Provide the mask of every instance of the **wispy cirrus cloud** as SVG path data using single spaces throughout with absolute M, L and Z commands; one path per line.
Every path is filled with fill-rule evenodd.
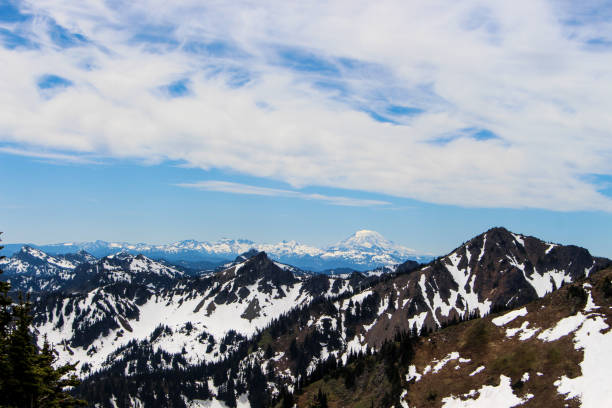
M 207 191 L 223 192 L 227 193 L 275 197 L 281 197 L 320 201 L 330 204 L 342 206 L 365 207 L 390 205 L 391 203 L 386 201 L 363 199 L 339 196 L 333 196 L 315 193 L 307 193 L 299 191 L 264 187 L 232 182 L 213 180 L 209 180 L 190 183 L 181 183 L 176 185 L 180 187 L 190 188 Z
M 584 175 L 612 175 L 611 117 L 612 47 L 591 45 L 612 39 L 609 5 L 597 1 L 588 6 L 542 0 L 488 3 L 477 0 L 415 2 L 387 0 L 379 2 L 337 0 L 323 3 L 259 2 L 144 1 L 82 2 L 63 0 L 38 0 L 34 2 L 11 2 L 10 13 L 0 20 L 0 79 L 0 142 L 46 150 L 159 162 L 170 160 L 205 169 L 220 168 L 287 183 L 294 187 L 323 186 L 379 193 L 437 203 L 476 207 L 542 208 L 556 210 L 612 210 L 612 197 Z M 68 86 L 55 87 L 53 92 L 40 92 L 39 78 L 62 78 Z
M 31 150 L 11 147 L 4 147 L 0 146 L 0 153 L 2 153 L 39 159 L 46 161 L 60 163 L 87 164 L 98 164 L 99 162 L 90 158 L 79 155 L 51 152 Z

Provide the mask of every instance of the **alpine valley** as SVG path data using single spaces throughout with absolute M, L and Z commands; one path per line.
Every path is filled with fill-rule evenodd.
M 599 407 L 612 401 L 612 387 L 608 384 L 612 345 L 612 261 L 592 256 L 585 248 L 550 243 L 497 227 L 472 238 L 445 256 L 431 259 L 394 244 L 372 231 L 360 231 L 343 242 L 322 250 L 287 241 L 277 245 L 258 245 L 248 241 L 223 241 L 213 244 L 190 241 L 164 246 L 97 243 L 14 247 L 0 265 L 14 292 L 29 292 L 38 342 L 50 341 L 58 352 L 58 363 L 75 362 L 83 383 L 71 391 L 96 407 L 494 407 L 528 406 L 533 407 Z M 332 269 L 337 273 L 311 272 Z M 196 262 L 213 262 L 205 267 Z

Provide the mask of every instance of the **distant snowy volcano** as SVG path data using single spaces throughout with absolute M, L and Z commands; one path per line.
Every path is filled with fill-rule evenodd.
M 356 232 L 342 241 L 328 248 L 329 251 L 336 251 L 357 250 L 367 252 L 394 252 L 402 256 L 413 256 L 417 253 L 412 249 L 398 245 L 387 239 L 378 232 L 364 229 Z
M 409 248 L 398 245 L 384 238 L 380 233 L 369 230 L 359 230 L 344 240 L 327 248 L 321 256 L 328 259 L 342 259 L 349 261 L 379 266 L 395 264 L 410 259 L 418 260 L 424 258 L 418 256 L 415 251 Z
M 377 232 L 368 230 L 359 230 L 344 240 L 325 248 L 320 248 L 292 241 L 282 241 L 275 244 L 258 243 L 245 239 L 224 239 L 214 242 L 191 240 L 185 240 L 172 243 L 159 245 L 143 243 L 109 242 L 99 240 L 91 242 L 74 242 L 45 245 L 30 245 L 51 254 L 65 254 L 84 250 L 99 258 L 120 252 L 128 252 L 132 254 L 143 254 L 154 259 L 165 259 L 169 261 L 206 261 L 219 263 L 233 259 L 237 256 L 252 249 L 265 252 L 278 261 L 291 264 L 301 268 L 316 271 L 341 268 L 352 268 L 358 270 L 366 270 L 378 267 L 395 265 L 410 259 L 423 262 L 430 260 L 431 256 L 418 254 L 412 249 L 393 243 Z M 6 249 L 7 256 L 18 250 L 22 244 L 9 244 Z

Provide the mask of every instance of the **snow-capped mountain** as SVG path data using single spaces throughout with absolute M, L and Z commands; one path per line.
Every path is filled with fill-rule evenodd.
M 48 291 L 60 289 L 65 283 L 73 279 L 75 275 L 75 270 L 79 265 L 90 262 L 96 259 L 84 251 L 73 254 L 69 254 L 52 256 L 38 249 L 28 246 L 24 246 L 10 258 L 0 259 L 0 267 L 3 271 L 3 278 L 11 283 L 12 290 L 27 292 L 44 290 Z
M 257 243 L 249 240 L 239 239 L 225 239 L 212 243 L 203 241 L 185 240 L 169 244 L 157 245 L 143 243 L 133 244 L 122 242 L 108 242 L 102 241 L 75 243 L 67 243 L 36 246 L 49 254 L 64 254 L 84 250 L 97 257 L 101 257 L 124 251 L 134 254 L 142 254 L 154 259 L 164 259 L 171 262 L 188 261 L 205 261 L 222 263 L 252 249 L 265 252 L 278 261 L 292 265 L 305 270 L 321 271 L 326 269 L 349 268 L 364 271 L 381 266 L 396 265 L 410 259 L 422 262 L 430 260 L 431 256 L 418 254 L 413 250 L 396 244 L 387 240 L 376 231 L 360 230 L 343 241 L 325 248 L 319 248 L 294 241 L 284 241 L 274 244 Z M 12 243 L 9 248 L 16 248 Z
M 231 405 L 248 394 L 245 387 L 253 380 L 248 367 L 256 365 L 272 372 L 268 392 L 294 386 L 297 379 L 312 373 L 331 356 L 345 364 L 354 353 L 378 347 L 398 330 L 420 332 L 438 328 L 453 321 L 490 313 L 501 308 L 523 305 L 561 287 L 591 274 L 609 264 L 608 260 L 592 257 L 585 249 L 548 243 L 499 228 L 494 228 L 472 239 L 449 254 L 421 267 L 413 261 L 408 261 L 376 278 L 375 273 L 332 276 L 306 273 L 270 259 L 265 253 L 254 251 L 244 254 L 215 273 L 194 277 L 187 276 L 145 257 L 122 253 L 77 266 L 73 285 L 66 285 L 63 292 L 43 293 L 36 299 L 35 324 L 38 333 L 59 346 L 60 362 L 79 361 L 80 375 L 91 375 L 88 387 L 108 377 L 108 373 L 121 373 L 128 380 L 160 370 L 182 370 L 180 377 L 200 372 L 210 373 L 211 385 L 201 389 L 203 378 L 182 381 L 176 398 L 218 398 Z M 381 239 L 356 239 L 335 246 L 339 252 L 359 245 L 366 248 L 381 246 Z M 146 399 L 136 387 L 130 398 Z
M 612 345 L 612 269 L 601 270 L 518 308 L 503 311 L 484 318 L 463 322 L 421 337 L 403 335 L 396 338 L 395 347 L 389 345 L 377 356 L 365 356 L 356 358 L 349 367 L 334 371 L 334 367 L 318 372 L 322 379 L 302 388 L 292 401 L 288 397 L 283 400 L 284 405 L 307 406 L 320 389 L 325 390 L 329 406 L 464 407 L 512 407 L 517 406 L 550 407 L 601 407 L 610 405 L 612 394 L 608 375 L 612 357 L 608 351 Z M 348 381 L 337 381 L 338 374 L 354 369 Z M 383 371 L 391 381 L 381 381 Z M 364 371 L 355 368 L 368 366 Z
M 38 275 L 48 275 L 56 274 L 58 270 L 72 270 L 82 261 L 74 254 L 68 257 L 62 256 L 52 256 L 38 249 L 28 246 L 23 246 L 20 250 L 11 257 L 0 260 L 0 266 L 7 275 L 31 273 Z
M 78 362 L 79 374 L 87 379 L 81 391 L 103 406 L 160 406 L 149 394 L 162 387 L 169 389 L 174 402 L 163 406 L 205 406 L 222 402 L 230 406 L 265 395 L 277 395 L 296 386 L 298 380 L 312 374 L 330 359 L 344 365 L 357 353 L 378 348 L 399 330 L 418 333 L 437 329 L 452 322 L 489 314 L 505 308 L 522 306 L 566 285 L 589 276 L 610 264 L 610 260 L 592 257 L 586 249 L 549 243 L 500 228 L 494 228 L 470 240 L 447 255 L 422 266 L 413 260 L 364 273 L 314 274 L 272 259 L 264 252 L 251 249 L 213 272 L 192 276 L 173 266 L 126 250 L 96 259 L 85 253 L 61 257 L 48 255 L 37 249 L 25 248 L 12 259 L 3 260 L 3 269 L 12 264 L 11 276 L 40 276 L 40 282 L 52 282 L 34 293 L 34 323 L 40 342 L 45 337 L 57 346 L 60 362 Z M 394 245 L 375 233 L 363 231 L 329 248 L 337 253 L 389 251 Z M 171 387 L 158 383 L 160 370 L 164 370 L 163 382 L 175 377 L 182 380 Z M 254 390 L 249 384 L 260 383 L 262 372 L 268 373 L 262 389 Z M 115 397 L 127 403 L 112 402 Z M 400 255 L 403 248 L 394 249 Z
M 398 331 L 421 332 L 439 328 L 451 322 L 488 314 L 507 307 L 520 306 L 542 297 L 568 283 L 581 279 L 610 264 L 609 260 L 593 257 L 583 248 L 553 244 L 498 228 L 494 228 L 472 239 L 449 254 L 423 267 L 409 260 L 381 278 L 358 276 L 344 277 L 293 273 L 280 267 L 261 253 L 244 260 L 240 259 L 222 271 L 190 281 L 184 281 L 177 287 L 140 301 L 137 317 L 124 318 L 133 332 L 128 332 L 118 320 L 113 330 L 99 336 L 89 346 L 97 350 L 91 366 L 104 369 L 85 382 L 84 389 L 103 388 L 110 373 L 125 373 L 127 384 L 133 384 L 129 401 L 139 401 L 146 406 L 147 394 L 139 391 L 144 377 L 154 385 L 158 380 L 148 371 L 152 360 L 161 359 L 163 368 L 180 370 L 195 365 L 193 371 L 180 371 L 181 384 L 176 386 L 175 401 L 191 401 L 184 406 L 204 406 L 224 403 L 230 407 L 241 401 L 248 406 L 257 406 L 255 399 L 265 395 L 278 395 L 281 389 L 290 389 L 331 359 L 339 364 L 346 364 L 356 353 L 378 348 Z M 266 372 L 271 371 L 262 389 L 254 390 L 248 385 L 260 380 L 252 371 L 255 366 Z M 38 329 L 63 333 L 57 324 L 58 314 Z M 72 357 L 79 356 L 87 361 L 85 346 L 80 346 Z M 202 387 L 202 372 L 211 373 L 206 387 Z M 110 357 L 104 361 L 94 359 L 105 355 Z M 140 322 L 146 322 L 147 328 L 143 330 Z M 74 344 L 74 338 L 65 341 Z
M 450 253 L 419 269 L 415 268 L 410 261 L 399 266 L 391 279 L 383 279 L 378 284 L 336 301 L 324 311 L 311 310 L 309 324 L 297 323 L 287 334 L 287 338 L 278 338 L 278 347 L 288 342 L 295 332 L 317 337 L 322 334 L 319 329 L 326 325 L 325 341 L 320 342 L 319 351 L 312 354 L 306 366 L 307 373 L 331 354 L 340 361 L 346 362 L 350 354 L 380 347 L 381 343 L 399 330 L 417 333 L 442 327 L 450 322 L 489 314 L 493 311 L 522 305 L 542 297 L 566 284 L 576 281 L 610 264 L 610 260 L 592 257 L 584 248 L 547 243 L 535 238 L 513 233 L 503 228 L 494 228 L 468 241 Z M 293 379 L 300 375 L 300 367 L 286 353 L 278 362 L 293 369 Z
M 119 253 L 107 256 L 93 262 L 84 263 L 75 268 L 73 280 L 65 284 L 63 289 L 70 291 L 78 290 L 87 290 L 117 283 L 143 285 L 157 289 L 161 289 L 177 280 L 186 276 L 182 271 L 172 266 L 151 259 L 143 255 L 134 255 L 127 252 L 119 252 Z
M 377 232 L 369 230 L 359 230 L 344 240 L 330 247 L 331 250 L 342 251 L 352 251 L 356 250 L 369 251 L 388 251 L 392 250 L 405 256 L 414 255 L 414 250 L 402 247 L 393 243 L 385 238 Z
M 378 233 L 374 231 L 366 230 L 359 230 L 344 240 L 327 248 L 325 253 L 320 256 L 325 259 L 343 259 L 354 262 L 380 266 L 387 266 L 403 262 L 409 259 L 416 260 L 424 260 L 417 256 L 416 251 L 396 244 L 388 240 Z
M 181 366 L 217 361 L 233 350 L 233 346 L 251 336 L 290 309 L 307 306 L 318 297 L 334 297 L 347 292 L 352 292 L 358 284 L 367 284 L 369 277 L 357 274 L 346 278 L 304 273 L 293 267 L 270 260 L 264 252 L 251 252 L 241 256 L 234 262 L 215 273 L 192 278 L 173 268 L 145 257 L 123 252 L 77 266 L 72 279 L 63 285 L 60 292 L 42 293 L 35 300 L 35 327 L 39 333 L 55 344 L 60 344 L 59 355 L 62 362 L 78 362 L 83 374 L 103 368 L 129 353 L 131 348 L 143 341 L 170 355 L 181 352 Z M 231 332 L 231 341 L 224 338 Z

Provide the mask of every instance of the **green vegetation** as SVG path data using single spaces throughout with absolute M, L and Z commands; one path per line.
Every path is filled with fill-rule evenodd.
M 572 314 L 579 310 L 583 308 L 586 304 L 588 296 L 586 290 L 581 286 L 573 285 L 569 287 L 567 294 L 567 299 L 571 302 L 572 308 Z
M 328 408 L 327 399 L 327 398 L 326 394 L 322 392 L 321 388 L 319 388 L 319 390 L 314 402 L 312 403 L 310 407 L 313 408 Z
M 0 282 L 0 407 L 7 408 L 67 408 L 86 405 L 84 401 L 77 400 L 68 393 L 67 388 L 77 385 L 79 381 L 72 372 L 76 366 L 66 365 L 56 368 L 52 365 L 56 362 L 56 355 L 50 344 L 46 342 L 41 350 L 37 350 L 31 331 L 32 318 L 30 314 L 30 303 L 21 296 L 18 303 L 13 302 L 9 294 L 10 284 L 6 282 Z
M 604 279 L 602 286 L 602 290 L 603 292 L 605 297 L 608 298 L 612 297 L 612 279 L 609 277 L 608 277 Z
M 407 367 L 414 357 L 414 345 L 419 339 L 414 333 L 398 332 L 393 339 L 385 341 L 378 352 L 373 353 L 369 350 L 348 356 L 346 365 L 339 364 L 332 355 L 324 364 L 319 366 L 303 383 L 293 396 L 288 395 L 282 396 L 278 406 L 286 407 L 295 402 L 298 407 L 346 407 L 363 408 L 399 406 L 399 400 L 402 390 L 407 387 L 401 381 L 405 376 Z
M 532 345 L 522 344 L 518 344 L 517 346 L 511 349 L 511 351 L 494 360 L 490 371 L 503 373 L 512 378 L 520 378 L 523 373 L 533 371 L 538 361 L 538 356 Z
M 489 345 L 490 339 L 490 335 L 488 327 L 485 320 L 477 320 L 467 332 L 466 339 L 464 345 L 464 349 L 472 351 L 478 354 L 484 354 L 487 350 Z
M 601 312 L 610 318 L 609 300 L 612 295 L 612 269 L 604 269 L 583 280 L 563 287 L 532 304 L 528 317 L 519 317 L 511 323 L 499 328 L 491 322 L 495 315 L 456 323 L 426 335 L 400 334 L 383 344 L 378 350 L 351 357 L 345 367 L 340 364 L 333 370 L 321 372 L 315 382 L 306 381 L 283 407 L 295 402 L 298 407 L 318 407 L 318 393 L 324 393 L 328 407 L 386 408 L 399 405 L 399 395 L 409 406 L 438 407 L 444 397 L 451 395 L 458 396 L 486 385 L 497 386 L 502 375 L 510 378 L 513 391 L 520 398 L 532 393 L 531 406 L 580 406 L 580 400 L 567 400 L 558 392 L 555 380 L 564 375 L 572 379 L 581 374 L 582 351 L 574 349 L 573 336 L 565 336 L 555 341 L 545 343 L 534 336 L 524 339 L 506 334 L 508 327 L 516 328 L 528 321 L 530 330 L 542 330 L 555 325 L 559 320 L 577 313 L 589 297 L 583 283 L 591 283 L 590 291 Z M 458 352 L 463 360 L 451 360 L 435 373 L 430 368 L 453 352 Z M 406 381 L 406 372 L 412 363 L 420 379 Z M 484 367 L 474 375 L 470 375 L 480 366 Z M 525 381 L 525 373 L 529 374 L 529 379 Z

